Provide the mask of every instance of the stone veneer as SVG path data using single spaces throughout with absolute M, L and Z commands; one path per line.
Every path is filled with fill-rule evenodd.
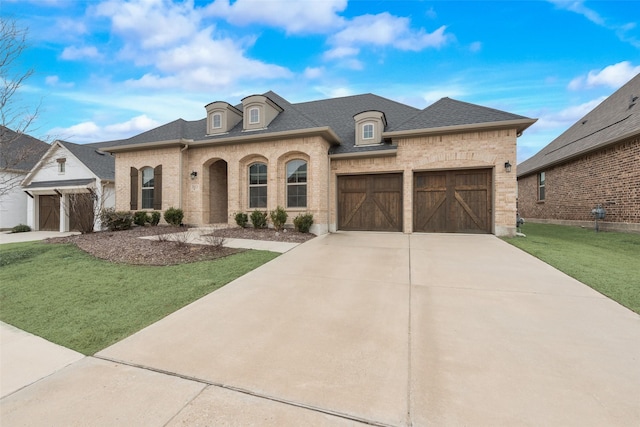
M 405 233 L 412 232 L 413 172 L 443 169 L 492 168 L 493 232 L 497 235 L 509 235 L 515 233 L 516 193 L 516 178 L 515 165 L 510 173 L 505 172 L 504 163 L 509 160 L 514 165 L 516 157 L 516 129 L 502 129 L 394 139 L 398 148 L 395 156 L 352 158 L 328 157 L 329 143 L 319 136 L 259 142 L 244 142 L 229 144 L 192 145 L 184 148 L 176 147 L 116 153 L 116 210 L 129 210 L 130 166 L 135 168 L 163 166 L 162 209 L 181 206 L 185 212 L 185 223 L 197 225 L 210 224 L 211 212 L 220 189 L 211 188 L 210 173 L 218 168 L 219 164 L 210 169 L 219 159 L 227 162 L 227 223 L 234 224 L 235 212 L 249 212 L 247 183 L 248 177 L 247 167 L 253 162 L 260 161 L 268 165 L 268 211 L 286 205 L 286 162 L 295 158 L 308 161 L 308 205 L 306 209 L 287 209 L 289 224 L 298 213 L 311 212 L 314 216 L 313 233 L 320 234 L 335 230 L 337 222 L 337 175 L 388 172 L 402 172 L 404 176 L 403 224 Z M 191 171 L 197 171 L 197 178 L 190 179 Z

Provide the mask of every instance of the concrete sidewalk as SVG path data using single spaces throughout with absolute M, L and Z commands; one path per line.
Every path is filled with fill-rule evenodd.
M 85 423 L 100 425 L 130 424 L 135 425 L 359 425 L 487 425 L 640 426 L 640 316 L 493 236 L 341 233 L 315 238 L 119 343 L 0 400 L 2 425 L 79 425 Z
M 0 371 L 1 375 L 0 384 L 0 398 L 3 398 L 52 374 L 83 358 L 82 354 L 50 342 L 0 321 Z
M 8 231 L 3 231 L 5 232 L 0 232 L 0 244 L 25 242 L 43 240 L 49 238 L 60 237 L 64 237 L 81 233 L 77 232 L 66 232 L 44 231 L 36 231 L 17 233 L 12 233 Z

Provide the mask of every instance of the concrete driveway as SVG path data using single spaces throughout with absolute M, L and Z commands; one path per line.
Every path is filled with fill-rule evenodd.
M 348 233 L 341 232 L 312 240 L 102 352 L 75 363 L 1 400 L 0 404 L 2 424 L 101 425 L 321 425 L 513 425 L 640 426 L 640 316 L 493 236 Z

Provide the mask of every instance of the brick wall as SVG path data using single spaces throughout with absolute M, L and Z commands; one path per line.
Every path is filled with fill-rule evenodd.
M 599 203 L 607 210 L 605 220 L 609 222 L 640 223 L 640 136 L 635 137 L 560 165 L 545 169 L 546 188 L 545 201 L 540 203 L 537 199 L 537 173 L 518 179 L 518 202 L 520 214 L 525 218 L 549 219 L 579 221 L 592 221 L 593 217 L 590 212 Z
M 337 188 L 337 175 L 374 172 L 404 172 L 403 228 L 406 233 L 412 232 L 413 220 L 413 172 L 422 171 L 444 169 L 481 168 L 492 168 L 493 194 L 492 193 L 494 223 L 493 232 L 497 235 L 509 235 L 515 233 L 516 197 L 516 179 L 515 166 L 510 173 L 505 172 L 504 163 L 509 160 L 514 165 L 516 156 L 516 129 L 506 129 L 476 132 L 465 132 L 423 137 L 404 138 L 398 139 L 397 156 L 393 157 L 354 159 L 334 159 L 331 163 L 331 189 Z M 337 197 L 331 197 L 332 229 L 336 228 Z
M 225 193 L 211 176 L 220 173 L 221 160 L 227 163 L 227 196 L 226 223 L 235 224 L 234 217 L 238 211 L 251 212 L 248 206 L 248 166 L 258 160 L 268 165 L 268 211 L 280 206 L 286 207 L 286 163 L 294 158 L 308 161 L 307 208 L 287 209 L 289 225 L 296 215 L 307 211 L 314 215 L 314 232 L 321 233 L 337 227 L 337 175 L 342 174 L 381 172 L 403 172 L 404 178 L 403 224 L 405 233 L 412 232 L 413 172 L 418 171 L 469 168 L 492 168 L 494 233 L 498 235 L 511 234 L 515 229 L 515 196 L 516 186 L 515 171 L 506 174 L 503 166 L 506 161 L 516 162 L 516 129 L 507 129 L 398 139 L 397 156 L 353 159 L 332 159 L 330 166 L 327 154 L 330 144 L 320 137 L 294 138 L 282 140 L 191 147 L 183 151 L 178 147 L 120 153 L 116 154 L 116 209 L 129 210 L 130 187 L 129 168 L 163 165 L 163 211 L 171 206 L 180 207 L 185 211 L 185 223 L 203 225 L 225 218 L 224 207 L 216 201 Z M 189 178 L 192 171 L 198 172 L 195 179 Z

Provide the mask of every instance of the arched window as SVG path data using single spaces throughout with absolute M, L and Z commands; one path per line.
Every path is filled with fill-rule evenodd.
M 150 167 L 142 168 L 142 204 L 141 209 L 153 209 L 154 199 L 154 169 Z
M 363 125 L 362 129 L 363 133 L 362 136 L 363 140 L 373 139 L 374 137 L 374 125 L 371 123 L 367 123 Z
M 249 208 L 267 208 L 267 165 L 263 163 L 255 163 L 249 166 Z
M 292 208 L 301 208 L 307 206 L 307 163 L 303 160 L 292 160 L 286 164 L 287 182 L 287 207 Z

